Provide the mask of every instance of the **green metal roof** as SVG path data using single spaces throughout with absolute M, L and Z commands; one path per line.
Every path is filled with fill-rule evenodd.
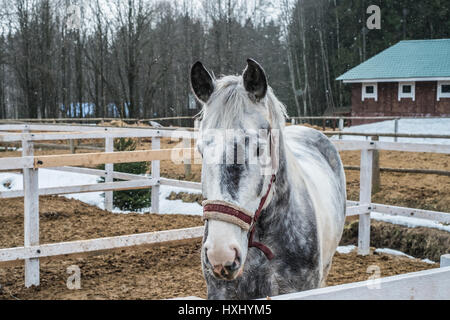
M 450 39 L 437 39 L 435 40 L 411 40 L 401 41 L 369 59 L 340 76 L 336 80 L 354 80 L 411 78 L 446 77 L 450 77 Z

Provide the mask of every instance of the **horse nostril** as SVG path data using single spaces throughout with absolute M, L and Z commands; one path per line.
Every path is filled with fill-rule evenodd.
M 236 262 L 239 266 L 242 262 L 241 259 L 241 256 L 238 250 L 236 249 L 235 248 L 236 253 L 235 264 Z
M 237 258 L 233 263 L 227 266 L 224 266 L 225 271 L 229 274 L 231 274 L 238 270 L 240 267 L 240 263 Z
M 237 246 L 233 246 L 229 248 L 235 251 L 235 261 L 238 261 L 240 264 L 241 257 L 239 248 Z

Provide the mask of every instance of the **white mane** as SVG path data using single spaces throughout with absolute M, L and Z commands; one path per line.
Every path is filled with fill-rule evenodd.
M 249 120 L 255 112 L 262 113 L 264 117 L 270 124 L 273 129 L 283 129 L 287 115 L 285 106 L 278 100 L 269 86 L 266 95 L 260 102 L 255 102 L 250 99 L 249 95 L 244 86 L 242 76 L 226 76 L 214 81 L 215 89 L 208 102 L 204 106 L 201 113 L 205 127 L 216 128 L 235 128 L 237 123 Z

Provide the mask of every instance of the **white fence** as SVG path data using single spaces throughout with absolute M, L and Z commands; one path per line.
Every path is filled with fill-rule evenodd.
M 23 170 L 24 190 L 0 192 L 0 198 L 24 197 L 24 247 L 0 249 L 0 263 L 25 260 L 25 286 L 39 285 L 39 258 L 81 253 L 172 241 L 201 238 L 203 234 L 203 227 L 147 233 L 79 241 L 50 244 L 39 244 L 39 195 L 47 195 L 66 194 L 105 191 L 105 208 L 112 211 L 112 190 L 152 188 L 152 212 L 159 213 L 159 189 L 161 185 L 168 185 L 201 190 L 201 183 L 160 178 L 160 161 L 169 159 L 174 153 L 183 154 L 187 163 L 193 149 L 187 148 L 160 150 L 160 138 L 180 138 L 186 140 L 196 139 L 197 132 L 160 129 L 128 128 L 112 128 L 87 126 L 24 124 L 14 125 L 0 125 L 0 142 L 22 142 L 22 158 L 0 158 L 0 170 Z M 370 243 L 370 212 L 374 211 L 396 215 L 409 216 L 437 221 L 450 224 L 450 214 L 442 212 L 407 208 L 372 203 L 371 199 L 373 150 L 390 150 L 412 152 L 426 152 L 450 154 L 450 145 L 405 143 L 374 141 L 356 141 L 338 140 L 333 142 L 339 150 L 361 150 L 360 193 L 359 201 L 348 201 L 347 216 L 359 215 L 358 254 L 369 255 Z M 42 156 L 34 156 L 33 143 L 39 141 L 86 139 L 105 139 L 105 152 L 101 153 Z M 40 168 L 51 168 L 55 170 L 89 174 L 105 177 L 105 183 L 100 184 L 38 189 L 38 172 Z M 152 138 L 152 150 L 128 152 L 113 152 L 113 139 L 122 137 Z M 138 161 L 152 161 L 152 174 L 150 178 L 137 175 L 115 172 L 113 163 L 134 162 Z M 104 170 L 75 167 L 95 164 L 106 164 Z M 117 182 L 113 179 L 126 180 Z M 9 131 L 21 131 L 17 133 Z
M 440 268 L 376 279 L 311 290 L 271 297 L 272 300 L 450 300 L 450 267 L 442 267 Z

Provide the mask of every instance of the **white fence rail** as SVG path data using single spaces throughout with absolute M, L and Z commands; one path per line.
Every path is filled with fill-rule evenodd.
M 51 125 L 30 124 L 18 125 L 0 125 L 0 132 L 19 131 L 23 133 L 0 133 L 0 142 L 22 141 L 23 157 L 17 158 L 0 158 L 0 170 L 21 169 L 24 175 L 24 190 L 0 192 L 0 198 L 24 197 L 25 240 L 23 247 L 0 249 L 0 263 L 21 260 L 25 260 L 25 286 L 39 285 L 39 258 L 87 252 L 189 239 L 200 238 L 203 233 L 203 227 L 97 239 L 41 245 L 39 241 L 39 195 L 46 195 L 106 191 L 105 208 L 112 211 L 112 190 L 152 188 L 152 212 L 159 213 L 159 185 L 166 185 L 201 190 L 201 183 L 160 178 L 160 160 L 170 159 L 171 152 L 190 153 L 193 148 L 161 150 L 161 137 L 190 140 L 196 138 L 197 132 L 159 129 L 104 128 L 87 126 Z M 347 215 L 359 215 L 358 253 L 364 255 L 368 254 L 370 246 L 370 212 L 375 210 L 379 212 L 434 220 L 450 224 L 450 213 L 407 208 L 371 203 L 373 150 L 391 150 L 415 152 L 429 152 L 450 154 L 450 145 L 381 142 L 377 141 L 357 141 L 337 140 L 333 143 L 340 150 L 361 150 L 360 179 L 360 202 L 347 201 Z M 33 156 L 33 141 L 64 139 L 105 139 L 105 153 L 83 154 L 56 156 Z M 44 166 L 56 170 L 91 174 L 104 177 L 106 181 L 102 184 L 49 188 L 38 188 L 38 170 Z M 113 152 L 113 139 L 122 137 L 152 138 L 152 150 L 129 152 Z M 152 160 L 152 176 L 150 177 L 114 172 L 114 163 L 131 162 Z M 79 165 L 98 164 L 105 163 L 105 170 L 73 167 Z M 51 131 L 42 133 L 33 133 L 29 131 Z M 113 179 L 126 180 L 117 182 Z
M 88 240 L 84 240 L 51 244 L 25 246 L 8 249 L 0 249 L 0 262 L 14 261 L 28 259 L 34 260 L 40 258 L 72 254 L 94 252 L 119 248 L 132 247 L 136 246 L 191 239 L 199 238 L 203 236 L 204 227 L 197 227 L 185 229 L 160 231 L 156 232 L 110 237 Z
M 439 268 L 411 273 L 388 277 L 322 288 L 272 297 L 271 300 L 450 300 L 450 267 Z

